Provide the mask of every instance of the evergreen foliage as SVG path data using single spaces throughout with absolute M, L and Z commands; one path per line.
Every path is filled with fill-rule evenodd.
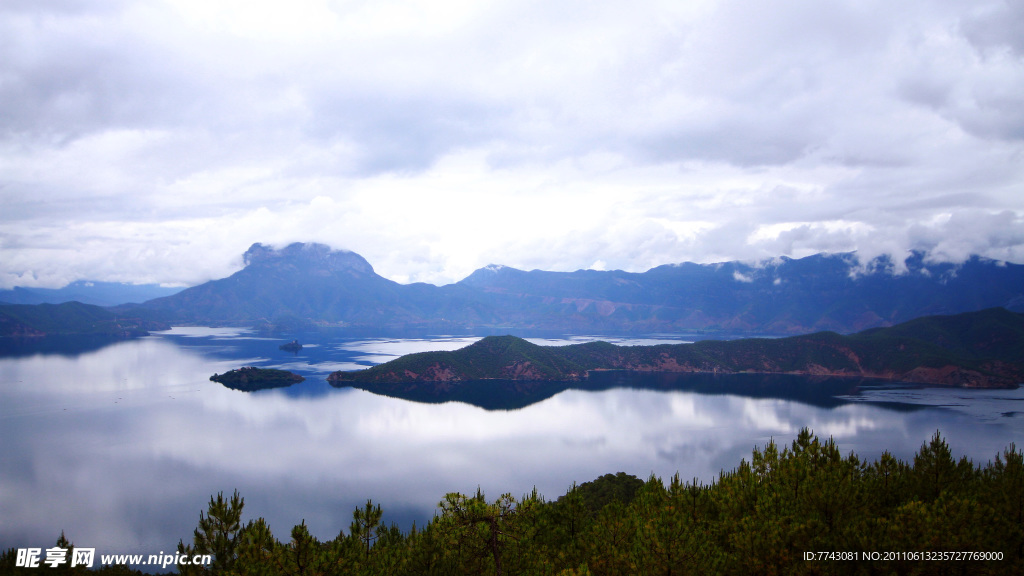
M 236 491 L 230 499 L 219 493 L 201 516 L 191 545 L 179 544 L 179 552 L 213 554 L 210 568 L 183 567 L 182 574 L 280 575 L 394 575 L 509 574 L 537 575 L 734 574 L 1020 574 L 1024 569 L 1024 455 L 1012 444 L 985 467 L 954 458 L 945 440 L 937 432 L 908 463 L 887 454 L 869 464 L 852 453 L 843 455 L 832 439 L 823 441 L 804 428 L 788 446 L 771 441 L 709 484 L 672 477 L 666 482 L 652 475 L 646 482 L 620 472 L 575 486 L 552 502 L 535 492 L 517 498 L 508 493 L 490 501 L 479 488 L 475 494 L 448 493 L 438 506 L 438 514 L 423 527 L 407 531 L 381 526 L 382 507 L 370 501 L 354 511 L 350 532 L 323 543 L 310 534 L 304 522 L 293 528 L 289 542 L 278 542 L 263 519 L 241 523 L 243 501 Z M 926 553 L 979 552 L 1000 554 L 1002 559 L 926 560 Z M 853 560 L 807 559 L 806 553 L 839 552 L 857 555 Z M 0 573 L 13 573 L 13 549 L 0 555 Z M 104 570 L 129 573 L 122 567 Z
M 211 497 L 207 514 L 200 513 L 199 525 L 194 532 L 193 546 L 185 546 L 183 542 L 179 542 L 178 551 L 183 555 L 213 555 L 213 572 L 225 572 L 234 567 L 241 528 L 241 517 L 244 501 L 236 489 L 230 499 L 225 499 L 223 493 L 218 493 L 216 498 Z
M 232 389 L 249 392 L 264 389 L 284 387 L 304 381 L 302 376 L 284 370 L 249 367 L 244 367 L 221 374 L 215 374 L 209 379 Z

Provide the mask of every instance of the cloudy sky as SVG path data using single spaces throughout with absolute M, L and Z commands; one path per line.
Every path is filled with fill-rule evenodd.
M 401 282 L 450 283 L 489 263 L 554 270 L 589 268 L 641 271 L 666 262 L 748 260 L 854 250 L 863 258 L 921 248 L 938 260 L 961 260 L 971 254 L 1024 263 L 1024 2 L 998 0 L 848 0 L 605 2 L 582 1 L 296 0 L 257 3 L 250 0 L 7 0 L 0 4 L 0 286 L 60 286 L 77 279 L 195 284 L 237 271 L 248 245 L 314 241 L 359 252 L 383 275 Z

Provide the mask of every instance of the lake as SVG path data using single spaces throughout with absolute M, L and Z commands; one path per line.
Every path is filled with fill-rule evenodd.
M 62 531 L 77 545 L 102 553 L 149 554 L 172 551 L 181 538 L 188 542 L 212 494 L 238 490 L 245 499 L 244 520 L 263 516 L 281 541 L 303 519 L 317 538 L 330 539 L 349 527 L 353 510 L 370 499 L 382 505 L 385 522 L 407 527 L 428 521 L 446 492 L 483 490 L 491 500 L 507 491 L 518 497 L 535 487 L 549 500 L 561 496 L 573 485 L 621 470 L 645 479 L 652 474 L 710 481 L 771 439 L 788 444 L 805 425 L 821 437 L 833 436 L 842 450 L 873 459 L 886 450 L 907 461 L 939 429 L 955 453 L 984 464 L 1013 441 L 1024 445 L 1024 389 L 994 391 L 920 387 L 888 383 L 744 375 L 735 377 L 603 375 L 598 381 L 560 392 L 517 410 L 489 409 L 461 402 L 421 403 L 326 384 L 329 372 L 373 365 L 409 352 L 461 348 L 477 337 L 353 338 L 329 331 L 269 338 L 239 328 L 177 328 L 145 338 L 108 344 L 66 342 L 26 348 L 8 347 L 0 366 L 0 547 L 51 547 Z M 211 375 L 247 365 L 282 368 L 304 375 L 307 381 L 289 388 L 248 393 L 231 390 L 208 380 Z M 578 337 L 531 339 L 539 344 L 561 344 L 599 339 L 628 344 L 687 341 L 689 337 L 657 335 L 648 338 Z M 278 350 L 278 346 L 296 336 L 305 346 L 297 354 Z

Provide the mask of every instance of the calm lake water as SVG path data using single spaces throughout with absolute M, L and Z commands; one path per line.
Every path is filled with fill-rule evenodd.
M 297 336 L 305 346 L 297 355 L 277 349 L 287 338 L 267 338 L 239 329 L 178 328 L 150 337 L 72 352 L 62 343 L 44 351 L 9 350 L 0 363 L 0 547 L 49 547 L 63 531 L 77 546 L 97 548 L 97 554 L 172 552 L 180 539 L 189 540 L 212 494 L 238 489 L 245 500 L 244 520 L 264 516 L 279 539 L 288 540 L 291 528 L 304 519 L 315 536 L 328 540 L 350 525 L 353 510 L 370 498 L 384 507 L 384 520 L 404 527 L 428 521 L 446 492 L 483 490 L 492 499 L 507 491 L 519 496 L 535 487 L 552 500 L 577 483 L 620 470 L 644 478 L 652 474 L 710 481 L 772 438 L 787 445 L 804 425 L 822 437 L 834 436 L 841 448 L 874 459 L 886 449 L 907 460 L 939 429 L 955 453 L 984 464 L 1013 441 L 1024 446 L 1024 390 L 992 391 L 932 388 L 844 381 L 812 382 L 796 378 L 627 377 L 609 374 L 588 389 L 570 389 L 516 410 L 489 410 L 463 402 L 419 403 L 326 384 L 330 371 L 369 366 L 409 352 L 461 348 L 478 338 L 352 339 L 324 332 Z M 247 365 L 283 368 L 302 374 L 308 380 L 292 388 L 243 393 L 210 382 L 209 376 Z M 600 338 L 633 345 L 687 340 L 656 335 L 648 339 Z M 596 338 L 534 339 L 541 344 L 563 344 Z

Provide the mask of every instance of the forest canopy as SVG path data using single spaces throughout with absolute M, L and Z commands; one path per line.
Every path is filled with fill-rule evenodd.
M 956 460 L 938 431 L 908 463 L 885 453 L 875 462 L 866 462 L 853 453 L 843 455 L 832 439 L 823 441 L 804 428 L 788 446 L 770 442 L 710 483 L 652 476 L 645 481 L 621 472 L 571 487 L 565 494 L 549 501 L 535 491 L 521 496 L 449 493 L 439 503 L 436 515 L 424 525 L 407 530 L 381 523 L 382 506 L 369 500 L 354 511 L 351 525 L 328 541 L 317 540 L 301 522 L 284 539 L 273 533 L 263 517 L 242 522 L 244 499 L 238 494 L 213 496 L 189 543 L 179 542 L 180 554 L 211 554 L 214 562 L 209 567 L 181 566 L 181 574 L 291 575 L 392 574 L 535 574 L 539 575 L 716 574 L 1006 574 L 1024 566 L 1024 459 L 1013 443 L 983 467 L 963 458 Z M 15 572 L 13 548 L 0 556 L 0 572 Z

